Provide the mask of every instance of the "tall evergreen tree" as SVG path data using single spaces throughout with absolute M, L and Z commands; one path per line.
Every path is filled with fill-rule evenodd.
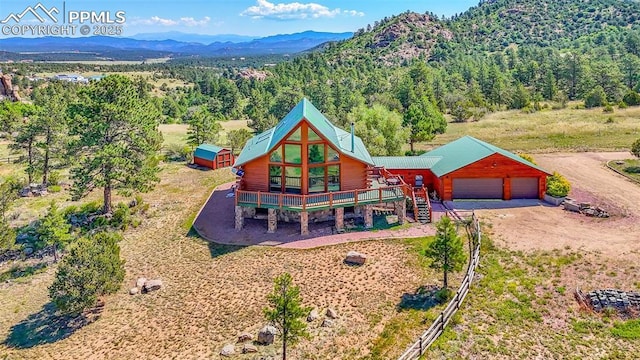
M 460 271 L 465 263 L 465 256 L 462 241 L 457 232 L 455 225 L 448 216 L 444 216 L 436 225 L 436 235 L 434 240 L 425 251 L 425 256 L 432 259 L 431 267 L 443 271 L 443 288 L 448 289 L 448 273 L 455 271 Z
M 302 338 L 309 337 L 306 323 L 302 319 L 310 312 L 311 308 L 302 306 L 302 300 L 300 296 L 300 290 L 298 286 L 293 285 L 293 281 L 292 277 L 289 273 L 285 273 L 274 279 L 274 288 L 272 293 L 268 295 L 269 307 L 263 310 L 267 320 L 273 323 L 279 329 L 283 343 L 282 347 L 283 355 L 283 360 L 287 359 L 287 346 L 294 345 Z
M 219 133 L 222 128 L 219 122 L 220 118 L 210 113 L 203 107 L 201 107 L 194 112 L 189 118 L 187 122 L 189 125 L 187 136 L 187 142 L 191 145 L 197 146 L 207 142 L 215 143 L 219 137 Z
M 124 194 L 136 191 L 144 192 L 152 189 L 155 183 L 159 181 L 157 174 L 159 170 L 157 154 L 162 144 L 162 136 L 158 129 L 160 114 L 145 96 L 140 97 L 140 86 L 136 87 L 130 79 L 121 75 L 110 75 L 82 90 L 80 94 L 80 101 L 73 106 L 73 112 L 76 116 L 71 127 L 71 134 L 76 137 L 71 146 L 77 160 L 71 171 L 73 182 L 72 194 L 74 199 L 82 198 L 96 188 L 103 188 L 103 213 L 110 213 L 112 209 L 112 190 L 118 190 Z

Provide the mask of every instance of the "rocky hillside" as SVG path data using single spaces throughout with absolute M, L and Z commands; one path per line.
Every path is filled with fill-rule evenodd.
M 382 20 L 356 32 L 353 38 L 337 44 L 324 46 L 325 50 L 336 51 L 337 58 L 355 60 L 363 57 L 370 58 L 387 65 L 402 64 L 414 58 L 422 57 L 433 60 L 439 60 L 443 53 L 455 49 L 468 53 L 503 50 L 509 46 L 518 45 L 551 46 L 557 48 L 567 47 L 574 41 L 613 29 L 640 28 L 640 2 L 628 0 L 486 0 L 464 12 L 447 19 L 440 19 L 432 14 L 420 14 L 408 12 Z

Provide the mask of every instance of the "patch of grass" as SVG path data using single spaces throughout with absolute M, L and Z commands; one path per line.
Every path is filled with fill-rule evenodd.
M 590 334 L 595 333 L 600 331 L 606 327 L 602 321 L 598 320 L 572 320 L 571 324 L 573 331 L 582 334 Z
M 640 339 L 640 318 L 635 320 L 629 320 L 625 322 L 621 322 L 615 323 L 613 328 L 611 329 L 611 333 L 616 337 L 626 339 Z
M 11 280 L 15 279 L 26 278 L 31 276 L 42 272 L 46 270 L 47 264 L 45 263 L 42 263 L 34 265 L 18 265 L 14 266 L 10 269 L 0 274 L 0 282 L 3 282 L 7 280 Z
M 609 162 L 609 166 L 615 169 L 629 178 L 634 180 L 640 183 L 640 159 L 629 159 L 621 161 L 623 162 L 618 165 L 618 161 L 613 161 Z
M 640 118 L 640 107 L 632 107 L 618 110 L 613 114 L 604 114 L 601 109 L 573 109 L 573 105 L 565 109 L 540 111 L 530 114 L 525 114 L 518 110 L 497 112 L 489 114 L 477 122 L 449 123 L 446 133 L 438 136 L 428 144 L 424 143 L 418 145 L 418 149 L 428 149 L 445 144 L 465 135 L 470 135 L 498 146 L 513 151 L 522 151 L 530 153 L 537 153 L 555 151 L 627 150 L 630 144 L 640 136 L 640 130 L 637 126 L 637 118 Z

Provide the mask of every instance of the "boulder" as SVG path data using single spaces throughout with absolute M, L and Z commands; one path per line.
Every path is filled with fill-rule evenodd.
M 147 279 L 143 277 L 141 277 L 137 279 L 136 283 L 136 287 L 140 288 L 140 289 L 144 287 L 144 286 L 147 281 Z
M 132 199 L 128 205 L 130 209 L 131 208 L 132 208 L 138 205 L 137 201 L 138 200 L 134 199 L 133 200 Z
M 311 322 L 316 320 L 320 317 L 319 316 L 317 309 L 313 309 L 309 314 L 307 318 L 307 322 Z
M 138 287 L 134 287 L 130 289 L 129 292 L 130 295 L 135 295 L 139 293 L 139 289 Z
M 33 254 L 34 253 L 34 249 L 32 247 L 28 247 L 24 249 L 23 252 L 25 256 L 29 256 Z
M 253 335 L 249 333 L 244 333 L 239 336 L 238 337 L 238 343 L 243 343 L 248 341 L 252 341 L 253 339 Z
M 257 342 L 261 344 L 268 345 L 272 344 L 275 340 L 275 336 L 277 332 L 277 329 L 272 326 L 268 325 L 264 327 L 259 331 L 258 336 Z
M 162 281 L 158 279 L 154 279 L 156 280 L 149 280 L 145 282 L 143 289 L 144 292 L 150 292 L 158 290 L 163 286 Z
M 321 327 L 332 327 L 333 325 L 333 320 L 327 319 L 326 319 L 322 322 Z
M 220 353 L 220 355 L 227 357 L 229 357 L 235 354 L 235 346 L 232 344 L 226 344 L 222 349 Z
M 326 311 L 326 316 L 330 319 L 337 319 L 338 317 L 337 313 L 334 309 L 330 308 L 329 307 Z
M 249 353 L 257 353 L 258 351 L 257 347 L 252 344 L 244 344 L 242 351 L 242 353 L 246 354 Z
M 355 251 L 349 251 L 344 261 L 348 264 L 358 265 L 362 265 L 365 264 L 367 258 L 366 255 L 359 253 Z

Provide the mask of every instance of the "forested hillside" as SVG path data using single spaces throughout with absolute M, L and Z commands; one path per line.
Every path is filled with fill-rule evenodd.
M 479 120 L 489 112 L 505 109 L 521 109 L 527 113 L 549 108 L 564 108 L 569 101 L 579 100 L 586 107 L 634 106 L 640 104 L 640 5 L 637 1 L 607 0 L 564 0 L 558 1 L 499 0 L 485 1 L 463 13 L 444 20 L 431 13 L 421 14 L 409 12 L 382 19 L 356 32 L 350 40 L 326 44 L 310 52 L 277 64 L 254 69 L 228 65 L 209 67 L 204 63 L 196 67 L 183 62 L 153 65 L 154 71 L 196 85 L 166 91 L 163 98 L 156 101 L 166 122 L 188 122 L 197 107 L 203 107 L 216 119 L 248 118 L 253 129 L 259 132 L 272 126 L 305 95 L 333 121 L 344 128 L 354 119 L 362 124 L 356 128 L 362 138 L 376 139 L 377 155 L 395 154 L 401 151 L 399 147 L 385 146 L 385 142 L 411 144 L 431 139 L 435 134 L 446 131 L 445 114 L 455 121 Z

